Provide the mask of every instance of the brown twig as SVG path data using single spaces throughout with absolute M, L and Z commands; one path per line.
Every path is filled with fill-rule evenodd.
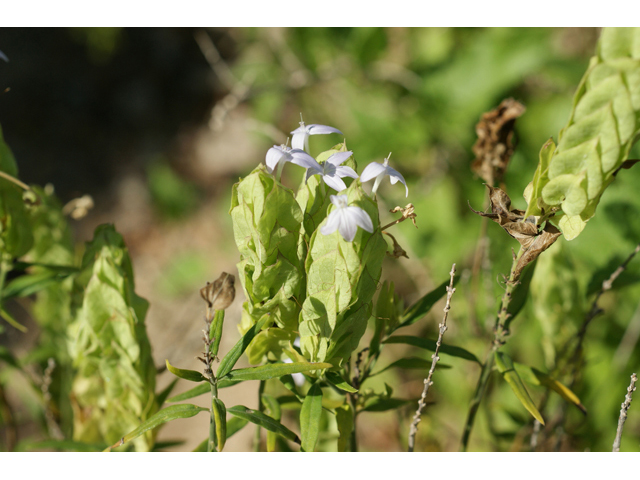
M 625 401 L 622 403 L 620 413 L 616 435 L 613 445 L 613 452 L 620 452 L 620 447 L 623 427 L 627 417 L 627 413 L 630 407 L 632 399 L 632 394 L 636 389 L 635 384 L 638 379 L 636 373 L 631 374 L 631 383 L 627 389 L 627 393 L 625 397 Z
M 447 329 L 446 323 L 450 309 L 451 298 L 456 289 L 453 287 L 455 272 L 455 262 L 450 272 L 450 283 L 447 287 L 447 297 L 446 304 L 444 308 L 443 322 L 439 324 L 439 336 L 436 345 L 435 351 L 432 357 L 432 364 L 427 377 L 424 381 L 424 386 L 422 394 L 418 404 L 418 408 L 413 418 L 410 428 L 408 444 L 408 451 L 413 453 L 415 444 L 415 437 L 417 433 L 418 424 L 421 420 L 421 415 L 423 410 L 426 405 L 426 400 L 430 386 L 433 384 L 432 378 L 436 365 L 439 360 L 439 349 L 442 343 L 443 336 Z

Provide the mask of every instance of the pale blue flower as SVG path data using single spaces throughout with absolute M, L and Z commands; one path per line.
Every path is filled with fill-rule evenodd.
M 360 177 L 361 182 L 366 182 L 374 178 L 375 180 L 372 190 L 372 195 L 375 194 L 380 183 L 385 176 L 389 176 L 391 184 L 395 184 L 399 181 L 405 185 L 406 191 L 406 196 L 408 196 L 408 187 L 404 178 L 398 171 L 388 166 L 389 159 L 390 155 L 386 159 L 385 157 L 383 164 L 372 162 L 364 169 Z
M 301 150 L 288 147 L 284 145 L 278 146 L 274 146 L 269 149 L 266 155 L 265 162 L 266 163 L 268 172 L 271 173 L 275 170 L 277 165 L 280 163 L 292 162 L 292 163 L 300 165 L 300 160 L 303 159 L 308 163 L 310 161 L 315 162 L 315 160 L 307 153 Z
M 326 184 L 338 192 L 343 190 L 347 187 L 342 179 L 343 177 L 359 178 L 357 174 L 352 168 L 340 165 L 354 153 L 348 150 L 347 152 L 338 152 L 329 157 L 324 163 L 320 164 L 310 156 L 296 159 L 295 163 L 308 169 L 306 175 L 305 182 L 313 175 L 321 175 Z
M 309 152 L 309 135 L 337 133 L 342 135 L 341 131 L 335 128 L 328 126 L 315 124 L 305 125 L 304 121 L 300 121 L 300 127 L 290 133 L 293 135 L 292 140 L 292 147 L 298 149 L 302 149 Z
M 328 217 L 327 222 L 320 230 L 320 234 L 329 235 L 338 230 L 346 242 L 351 242 L 355 237 L 358 226 L 370 233 L 373 233 L 373 225 L 370 216 L 362 208 L 354 206 L 348 206 L 348 199 L 347 195 L 330 195 L 331 202 L 334 206 L 334 208 Z
M 4 60 L 5 62 L 9 62 L 9 60 L 7 56 L 1 51 L 0 52 L 0 59 Z

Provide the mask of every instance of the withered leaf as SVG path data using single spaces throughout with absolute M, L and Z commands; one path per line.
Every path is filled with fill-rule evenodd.
M 207 282 L 206 286 L 200 290 L 201 296 L 207 303 L 209 308 L 213 308 L 215 310 L 224 310 L 232 303 L 235 297 L 235 279 L 234 275 L 223 272 L 218 279 L 213 282 L 214 283 Z
M 478 139 L 473 147 L 473 152 L 476 158 L 472 164 L 471 169 L 486 182 L 492 185 L 501 182 L 515 148 L 513 140 L 513 131 L 515 120 L 525 112 L 525 106 L 510 97 L 502 101 L 500 105 L 495 109 L 483 114 L 476 128 Z
M 394 248 L 393 253 L 386 252 L 387 254 L 388 255 L 395 258 L 399 258 L 403 256 L 408 259 L 409 258 L 405 250 L 401 247 L 397 241 L 394 236 L 385 231 L 383 233 L 387 235 L 392 239 Z
M 524 268 L 554 243 L 561 234 L 559 230 L 548 222 L 541 231 L 534 215 L 524 218 L 525 211 L 517 209 L 511 209 L 511 200 L 504 190 L 487 185 L 489 192 L 490 204 L 492 213 L 486 213 L 478 211 L 470 207 L 474 213 L 489 218 L 499 224 L 506 232 L 520 243 L 524 250 L 516 266 L 513 280 L 517 281 Z

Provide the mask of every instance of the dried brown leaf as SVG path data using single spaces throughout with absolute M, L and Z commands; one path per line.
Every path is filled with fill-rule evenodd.
M 523 269 L 554 243 L 562 233 L 548 221 L 543 229 L 539 230 L 537 223 L 538 217 L 530 216 L 525 219 L 523 210 L 511 209 L 511 201 L 507 194 L 500 189 L 487 185 L 489 192 L 490 204 L 492 213 L 479 212 L 470 207 L 476 214 L 489 218 L 499 224 L 506 232 L 520 243 L 524 250 L 516 266 L 514 273 L 514 281 L 518 280 Z
M 515 148 L 513 140 L 513 131 L 515 120 L 525 112 L 525 106 L 510 97 L 502 101 L 500 105 L 495 109 L 483 114 L 476 128 L 478 139 L 473 147 L 473 152 L 476 157 L 471 167 L 474 172 L 490 185 L 501 182 Z
M 201 296 L 207 303 L 209 307 L 215 310 L 224 310 L 232 303 L 235 297 L 235 279 L 234 275 L 223 272 L 218 279 L 213 282 L 214 283 L 207 282 L 206 286 L 200 290 Z

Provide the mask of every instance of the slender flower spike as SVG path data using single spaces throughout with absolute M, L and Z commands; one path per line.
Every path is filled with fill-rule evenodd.
M 361 175 L 360 179 L 363 183 L 375 178 L 374 185 L 372 189 L 372 196 L 376 192 L 378 187 L 384 176 L 389 176 L 391 184 L 395 184 L 399 181 L 405 185 L 406 191 L 406 196 L 408 196 L 408 187 L 404 178 L 398 171 L 388 166 L 389 159 L 390 155 L 386 159 L 385 157 L 383 164 L 373 162 L 366 166 Z
M 295 149 L 302 149 L 308 152 L 309 150 L 309 135 L 337 133 L 342 135 L 341 131 L 335 128 L 329 126 L 314 124 L 306 125 L 302 120 L 300 123 L 300 127 L 290 133 L 293 135 L 292 140 L 292 147 Z
M 284 145 L 280 146 L 274 146 L 268 150 L 265 160 L 268 172 L 272 173 L 280 162 L 284 163 L 289 162 L 300 165 L 300 159 L 307 162 L 316 162 L 310 155 L 303 151 L 298 149 L 288 147 Z
M 329 235 L 338 230 L 346 242 L 351 242 L 355 237 L 358 226 L 370 233 L 373 233 L 373 225 L 370 217 L 364 210 L 359 207 L 353 206 L 348 206 L 347 195 L 331 195 L 330 200 L 335 207 L 328 217 L 327 223 L 320 229 L 320 233 L 324 235 Z
M 325 183 L 330 187 L 339 192 L 345 189 L 346 185 L 342 179 L 344 177 L 358 178 L 357 174 L 352 168 L 340 165 L 354 153 L 351 150 L 346 152 L 338 152 L 329 157 L 324 163 L 320 164 L 314 159 L 308 155 L 304 158 L 300 157 L 296 159 L 295 163 L 308 169 L 307 172 L 305 182 L 313 175 L 321 175 Z

